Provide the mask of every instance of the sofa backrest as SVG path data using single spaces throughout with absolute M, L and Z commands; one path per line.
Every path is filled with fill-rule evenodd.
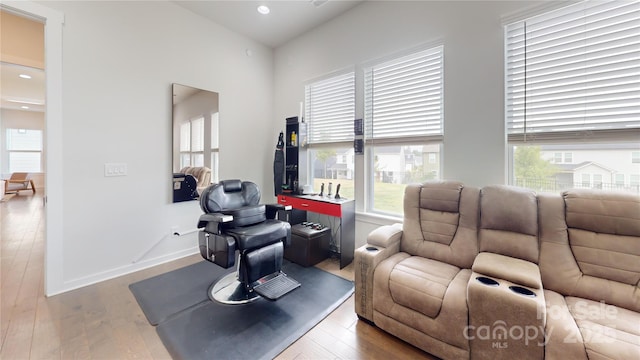
M 538 211 L 536 193 L 530 190 L 511 186 L 499 185 L 485 186 L 480 192 L 480 219 L 479 242 L 479 251 L 499 254 L 529 261 L 537 264 L 539 256 L 538 225 L 537 215 Z
M 207 167 L 185 167 L 179 172 L 186 174 L 194 176 L 197 182 L 197 187 L 201 188 L 202 187 L 206 187 L 211 185 L 211 170 Z
M 419 184 L 406 185 L 404 197 L 404 210 L 403 235 L 400 246 L 400 250 L 415 256 L 419 256 L 436 260 L 451 264 L 461 268 L 470 268 L 478 252 L 477 239 L 479 189 L 465 186 L 461 183 L 448 181 L 432 181 Z
M 635 311 L 640 311 L 640 197 L 632 194 L 589 190 L 569 190 L 560 195 L 543 194 L 539 196 L 540 205 L 541 243 L 540 268 L 544 287 L 567 296 L 576 296 L 619 306 Z

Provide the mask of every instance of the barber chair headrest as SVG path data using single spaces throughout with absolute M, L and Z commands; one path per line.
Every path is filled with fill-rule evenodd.
M 242 191 L 242 182 L 239 180 L 224 180 L 220 182 L 222 185 L 225 193 L 237 192 Z
M 225 180 L 210 186 L 202 193 L 200 200 L 201 209 L 206 213 L 223 212 L 236 209 L 259 205 L 261 193 L 257 185 L 253 182 L 236 180 Z

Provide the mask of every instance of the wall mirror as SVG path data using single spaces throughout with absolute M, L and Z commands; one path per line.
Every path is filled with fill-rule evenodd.
M 213 182 L 217 182 L 218 171 L 219 121 L 219 93 L 173 83 L 172 87 L 173 103 L 172 119 L 173 141 L 173 202 L 187 201 L 197 199 L 202 191 Z

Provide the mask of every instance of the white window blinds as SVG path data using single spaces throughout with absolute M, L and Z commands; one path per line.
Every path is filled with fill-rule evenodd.
M 355 72 L 351 72 L 322 80 L 305 86 L 305 93 L 306 105 L 305 118 L 308 124 L 308 143 L 313 144 L 352 141 L 354 137 L 353 133 L 355 114 Z
M 506 26 L 506 118 L 509 141 L 569 139 L 573 138 L 599 140 L 630 138 L 637 140 L 640 133 L 640 2 L 619 1 L 603 2 L 581 2 L 570 6 Z
M 421 139 L 430 138 L 434 140 L 442 139 L 443 131 L 443 46 L 434 48 L 409 55 L 365 69 L 365 114 L 366 130 L 365 134 L 367 139 Z
M 6 130 L 6 147 L 9 153 L 9 172 L 41 172 L 41 165 L 43 145 L 43 130 L 13 129 L 10 128 Z
M 18 129 L 7 129 L 6 133 L 7 137 L 7 150 L 12 151 L 42 151 L 43 137 L 43 132 L 40 130 Z

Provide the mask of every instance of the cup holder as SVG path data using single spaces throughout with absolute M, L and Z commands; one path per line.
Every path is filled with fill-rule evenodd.
M 481 276 L 477 277 L 475 279 L 485 285 L 490 286 L 499 286 L 499 283 L 493 279 L 487 277 Z
M 376 251 L 380 250 L 379 249 L 373 246 L 370 246 L 366 247 L 366 250 L 371 252 Z
M 526 288 L 519 286 L 509 286 L 509 289 L 514 292 L 521 295 L 529 297 L 536 297 L 536 294 L 532 291 Z

